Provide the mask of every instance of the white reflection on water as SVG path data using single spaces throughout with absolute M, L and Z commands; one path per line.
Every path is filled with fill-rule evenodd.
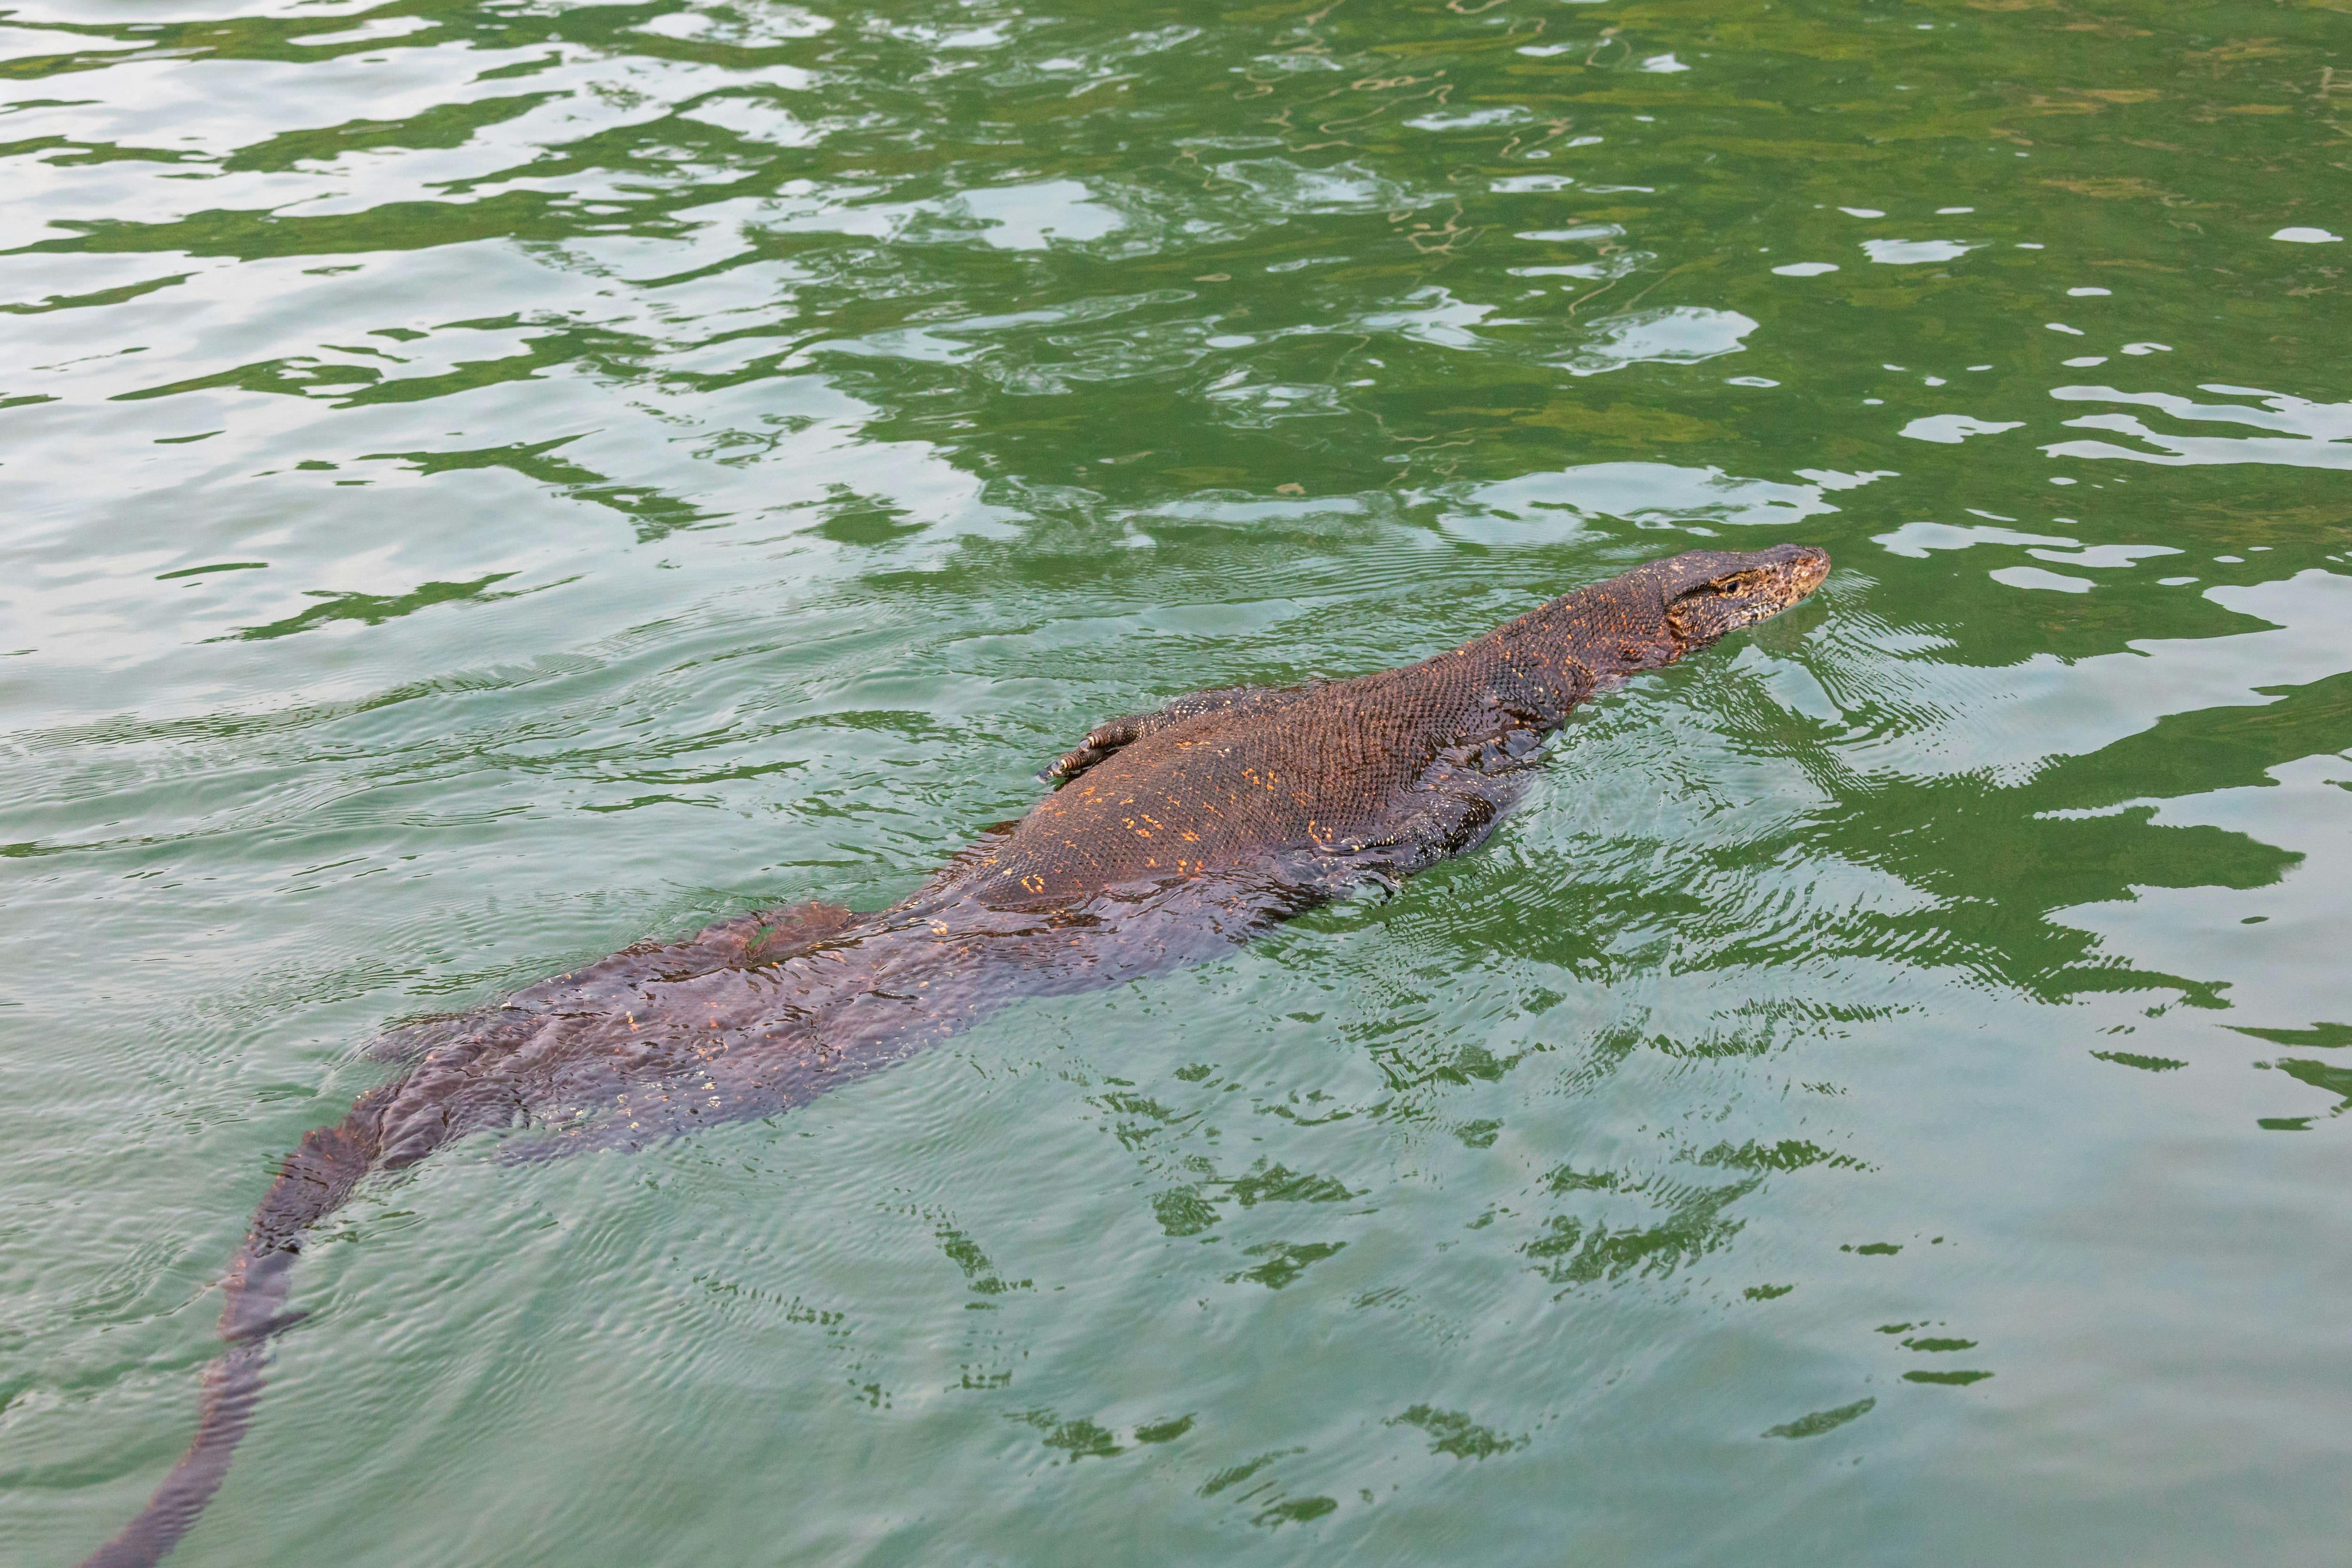
M 2262 399 L 2262 407 L 2238 404 L 2202 404 L 2174 395 L 2154 392 L 2126 393 L 2109 386 L 2068 385 L 2053 388 L 2050 395 L 2062 401 L 2124 403 L 2157 408 L 2174 419 L 2244 426 L 2278 433 L 2270 436 L 2235 437 L 2173 433 L 2152 429 L 2136 415 L 2094 414 L 2065 421 L 2070 427 L 2105 430 L 2136 437 L 2163 450 L 2155 452 L 2093 440 L 2068 441 L 2043 447 L 2051 456 L 2121 459 L 2170 466 L 2250 463 L 2352 469 L 2352 402 L 2327 404 L 2261 389 L 2207 383 L 2200 390 L 2217 394 Z
M 1985 420 L 1960 415 L 1941 415 L 1913 419 L 1898 432 L 1904 437 L 1942 444 L 1959 444 L 1971 436 L 1997 434 L 2021 426 L 2022 422 Z
M 2259 978 L 2260 985 L 2232 998 L 2238 1026 L 2296 1028 L 2326 1021 L 2352 1022 L 2352 1001 L 2343 983 L 2346 889 L 2352 886 L 2352 755 L 2322 752 L 2269 768 L 2262 784 L 2167 799 L 2140 797 L 2078 816 L 2142 814 L 2154 828 L 2218 827 L 2287 851 L 2300 858 L 2276 881 L 2255 889 L 2214 885 L 2135 888 L 2129 898 L 2053 911 L 2052 918 L 2097 934 L 2105 949 L 2150 972 L 2215 980 Z
M 1996 669 L 1915 659 L 1887 671 L 1913 688 L 1903 699 L 1914 722 L 1902 733 L 1859 739 L 1843 751 L 1846 763 L 1858 769 L 1926 779 L 1979 772 L 2010 784 L 2030 778 L 2055 758 L 2086 755 L 2148 729 L 2167 716 L 2213 708 L 2271 706 L 2287 689 L 2352 671 L 2352 577 L 2313 569 L 2284 581 L 2208 589 L 2203 597 L 2236 614 L 2268 624 L 2267 629 L 2209 637 L 2134 639 L 2126 650 L 2069 659 L 2043 652 Z
M 1603 374 L 1642 363 L 1696 363 L 1743 350 L 1747 335 L 1759 329 L 1756 320 L 1736 311 L 1694 307 L 1680 307 L 1633 313 L 1607 320 L 1597 338 L 1567 359 L 1567 369 L 1578 376 Z
M 1449 534 L 1485 544 L 1532 543 L 1577 532 L 1591 518 L 1607 516 L 1656 528 L 1700 521 L 1741 526 L 1784 527 L 1840 510 L 1825 499 L 1829 492 L 1852 489 L 1892 474 L 1801 470 L 1802 484 L 1733 476 L 1717 468 L 1690 468 L 1662 463 L 1609 461 L 1479 485 L 1464 493 L 1442 524 Z
M 1863 242 L 1863 247 L 1872 262 L 1893 265 L 1914 265 L 1956 260 L 1980 246 L 1964 242 L 1943 240 L 1876 239 Z

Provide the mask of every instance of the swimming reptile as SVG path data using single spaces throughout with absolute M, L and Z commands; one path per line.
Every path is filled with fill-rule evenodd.
M 1690 552 L 1571 593 L 1453 650 L 1419 663 L 1349 679 L 1203 690 L 1099 726 L 1040 775 L 1060 785 L 1017 822 L 990 831 L 904 902 L 875 914 L 818 902 L 725 921 L 676 944 L 642 944 L 477 1011 L 398 1028 L 369 1049 L 407 1071 L 360 1098 L 340 1123 L 308 1133 L 267 1193 L 224 1282 L 223 1354 L 207 1366 L 197 1436 L 140 1515 L 82 1568 L 149 1568 L 173 1548 L 218 1488 L 260 1394 L 266 1340 L 297 1317 L 283 1310 L 303 1236 L 372 1173 L 401 1169 L 471 1131 L 540 1128 L 519 1156 L 645 1144 L 719 1121 L 773 1113 L 912 1053 L 1021 998 L 1095 989 L 1214 954 L 1277 921 L 1370 882 L 1389 883 L 1475 846 L 1523 792 L 1543 740 L 1580 701 L 1788 608 L 1821 585 L 1831 563 L 1821 550 L 1784 544 L 1755 553 Z

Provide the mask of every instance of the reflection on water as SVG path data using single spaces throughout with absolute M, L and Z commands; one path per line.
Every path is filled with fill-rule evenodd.
M 2154 407 L 2177 421 L 2215 422 L 2282 433 L 2264 437 L 2233 437 L 2158 432 L 2130 414 L 2095 414 L 2066 420 L 2070 427 L 2109 430 L 2138 437 L 2158 452 L 2094 440 L 2062 442 L 2048 448 L 2052 455 L 2095 458 L 2122 458 L 2142 462 L 2173 465 L 2255 463 L 2338 468 L 2352 468 L 2352 403 L 2324 404 L 2253 388 L 2209 384 L 2201 391 L 2262 400 L 2259 407 L 2233 402 L 2210 405 L 2162 392 L 2124 393 L 2111 387 L 2062 386 L 2052 388 L 2051 396 L 2066 401 L 2119 403 Z
M 1198 686 L 1350 672 L 1423 657 L 1568 586 L 1693 542 L 1819 542 L 1841 567 L 1816 603 L 1580 717 L 1532 801 L 1480 854 L 1204 968 L 1016 1015 L 793 1116 L 636 1156 L 516 1170 L 485 1149 L 368 1191 L 307 1253 L 261 1423 L 182 1563 L 339 1549 L 362 1562 L 1446 1560 L 2091 1562 L 2334 1561 L 2346 1445 L 2342 1172 L 2352 1014 L 2339 974 L 2352 800 L 2352 545 L 2340 216 L 2324 209 L 2347 92 L 2328 7 L 1553 5 L 1051 14 L 999 1 L 864 13 L 831 5 L 34 1 L 0 18 L 0 547 L 3 1126 L 16 1201 L 0 1230 L 0 1528 L 31 1562 L 69 1563 L 128 1517 L 191 1430 L 213 1280 L 276 1158 L 378 1077 L 351 1048 L 392 1018 L 464 1007 L 643 936 L 811 895 L 877 908 L 1035 795 L 1032 773 L 1099 720 Z

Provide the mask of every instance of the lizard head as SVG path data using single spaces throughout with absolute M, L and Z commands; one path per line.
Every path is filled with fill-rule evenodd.
M 1654 563 L 1668 626 L 1686 648 L 1704 647 L 1729 633 L 1769 618 L 1807 598 L 1825 579 L 1832 566 L 1827 552 L 1811 546 L 1783 544 L 1753 553 L 1692 552 Z

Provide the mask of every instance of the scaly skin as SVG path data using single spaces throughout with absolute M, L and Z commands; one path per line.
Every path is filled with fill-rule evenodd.
M 597 1146 L 634 1147 L 717 1121 L 772 1113 L 911 1053 L 1018 999 L 1101 988 L 1218 952 L 1274 923 L 1368 881 L 1390 882 L 1475 846 L 1517 798 L 1545 736 L 1585 699 L 1800 602 L 1828 574 L 1824 552 L 1787 544 L 1750 555 L 1699 552 L 1656 562 L 1556 600 L 1454 650 L 1400 669 L 1286 689 L 1229 688 L 1181 697 L 1157 711 L 1108 721 L 1045 773 L 1063 786 L 1010 828 L 983 838 L 900 905 L 871 915 L 818 903 L 724 921 L 677 944 L 638 946 L 475 1012 L 396 1030 L 371 1049 L 409 1070 L 361 1098 L 341 1123 L 308 1134 L 266 1196 L 225 1282 L 220 1333 L 230 1348 L 207 1369 L 197 1437 L 136 1521 L 82 1568 L 148 1568 L 172 1549 L 217 1489 L 259 1396 L 265 1341 L 293 1319 L 282 1312 L 301 1237 L 371 1173 L 401 1168 L 474 1130 L 535 1126 L 542 1135 L 513 1146 L 521 1159 Z

